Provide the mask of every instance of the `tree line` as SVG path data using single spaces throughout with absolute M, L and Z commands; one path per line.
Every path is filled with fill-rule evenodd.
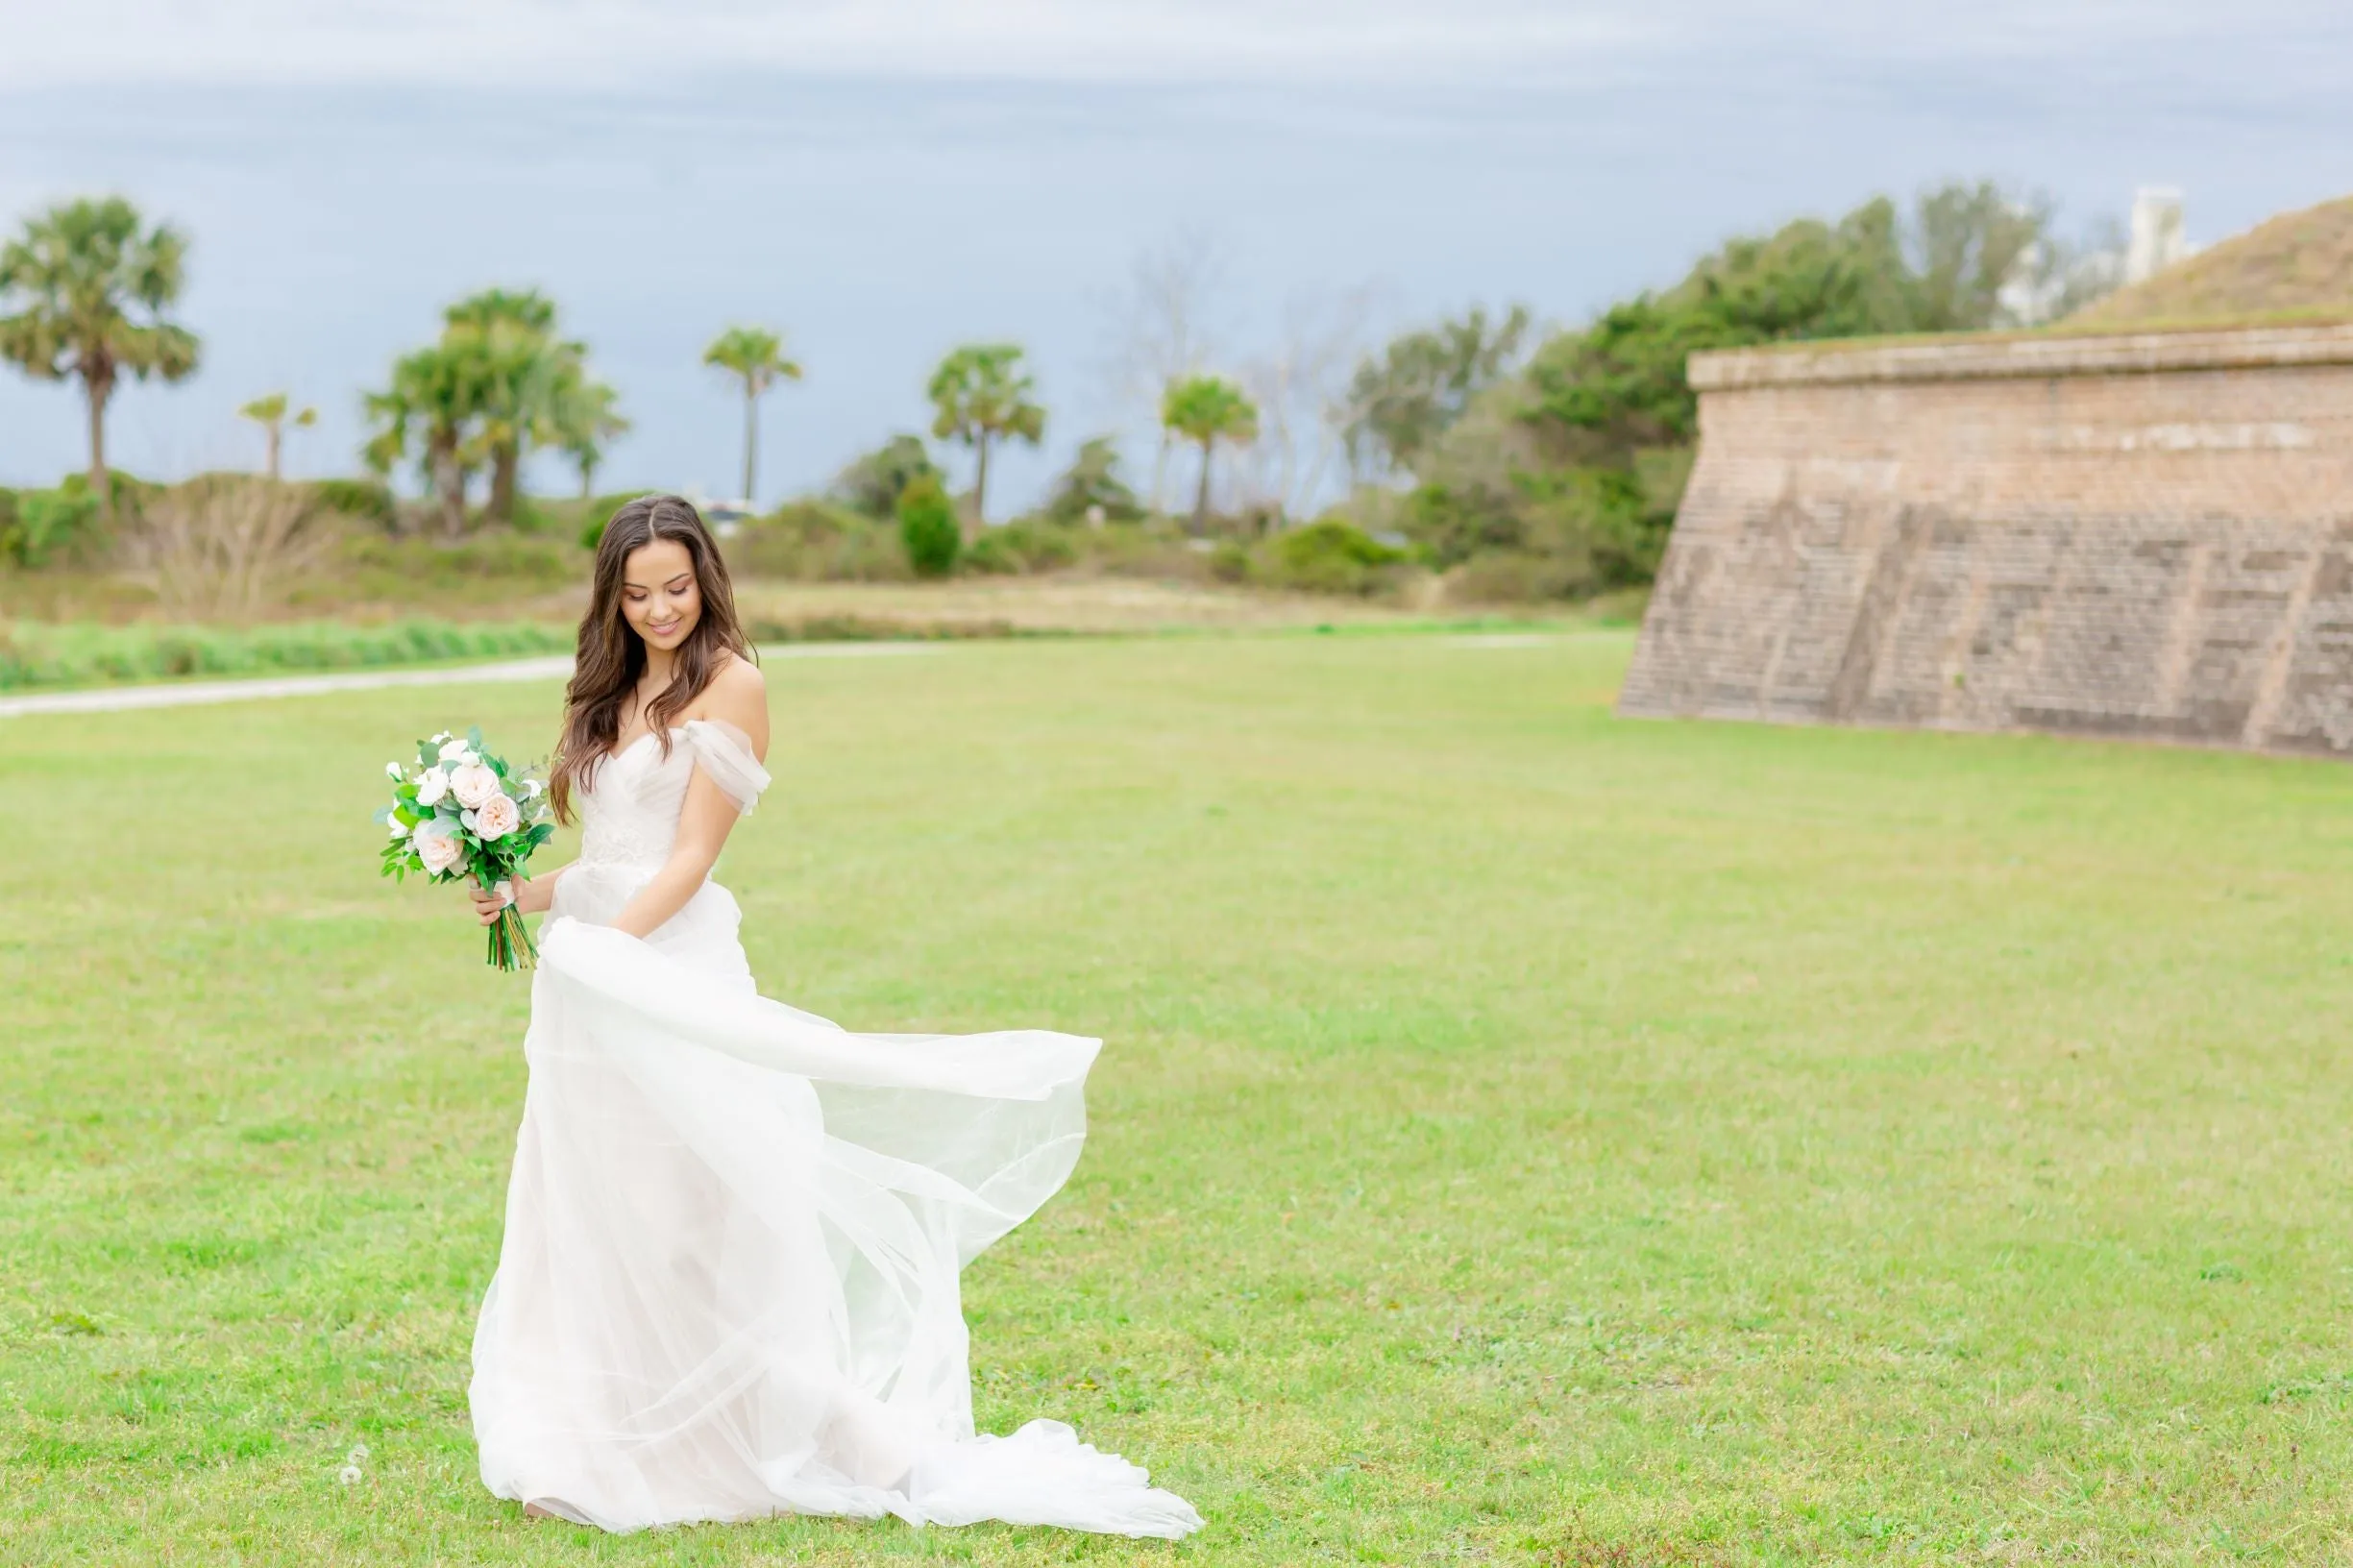
M 480 475 L 489 477 L 482 516 L 493 524 L 513 520 L 523 461 L 535 450 L 558 453 L 578 472 L 581 497 L 589 497 L 610 443 L 631 429 L 616 388 L 593 375 L 586 345 L 562 331 L 555 304 L 537 289 L 493 287 L 449 305 L 436 338 L 395 360 L 385 386 L 363 395 L 370 433 L 360 456 L 380 476 L 410 463 L 452 536 L 465 531 L 470 492 Z M 35 379 L 80 383 L 88 418 L 88 482 L 95 493 L 109 490 L 106 431 L 109 405 L 125 380 L 178 382 L 194 374 L 203 358 L 200 337 L 172 315 L 184 286 L 188 239 L 171 224 L 147 222 L 129 201 L 115 197 L 61 204 L 30 219 L 0 253 L 0 355 Z M 992 343 L 962 346 L 946 355 L 928 380 L 935 437 L 967 446 L 974 456 L 973 512 L 985 516 L 991 458 L 1006 443 L 1042 444 L 1047 418 L 1019 345 Z M 804 379 L 779 332 L 763 326 L 727 327 L 706 349 L 702 361 L 737 384 L 744 403 L 742 494 L 756 494 L 759 403 L 775 386 Z M 1202 374 L 1167 389 L 1167 427 L 1210 455 L 1218 444 L 1251 439 L 1256 410 L 1232 382 Z M 317 414 L 274 392 L 240 407 L 266 434 L 266 474 L 279 476 L 284 429 L 313 424 Z M 1206 475 L 1195 513 L 1207 515 Z
M 2115 284 L 2115 246 L 2062 243 L 2049 209 L 1983 181 L 1933 187 L 1906 208 L 1877 197 L 1836 220 L 1804 219 L 1720 245 L 1672 286 L 1615 303 L 1581 327 L 1542 329 L 1526 306 L 1482 309 L 1403 332 L 1367 353 L 1327 392 L 1299 357 L 1256 383 L 1207 368 L 1190 324 L 1172 310 L 1150 376 L 1163 449 L 1149 506 L 1125 482 L 1114 438 L 1086 442 L 1042 509 L 1047 519 L 1136 520 L 1158 508 L 1165 453 L 1184 446 L 1200 457 L 1187 530 L 1269 532 L 1298 522 L 1284 492 L 1245 518 L 1215 515 L 1215 458 L 1313 421 L 1344 451 L 1350 484 L 1324 511 L 1487 595 L 1552 598 L 1648 580 L 1691 459 L 1696 405 L 1684 374 L 1691 352 L 1800 339 L 2030 326 L 2060 316 Z M 587 499 L 611 443 L 631 429 L 619 391 L 595 374 L 587 345 L 565 331 L 555 304 L 539 290 L 490 287 L 449 305 L 433 339 L 400 356 L 363 404 L 370 429 L 360 457 L 376 476 L 413 472 L 445 535 L 515 520 L 524 462 L 537 451 L 570 463 Z M 67 202 L 33 216 L 0 251 L 0 356 L 38 380 L 78 383 L 88 415 L 87 491 L 103 506 L 112 498 L 106 451 L 107 409 L 125 380 L 183 381 L 199 367 L 203 343 L 175 314 L 186 279 L 187 236 L 115 197 Z M 984 342 L 953 349 L 929 376 L 930 436 L 971 453 L 973 483 L 958 525 L 968 536 L 986 512 L 993 459 L 1009 444 L 1041 445 L 1049 418 L 1020 345 Z M 742 492 L 756 494 L 761 400 L 807 374 L 775 329 L 734 324 L 710 342 L 702 361 L 740 391 L 744 409 Z M 912 486 L 919 517 L 907 538 L 933 537 L 931 491 L 944 479 L 919 436 L 907 432 L 848 466 L 833 493 L 865 515 L 896 519 Z M 239 408 L 265 435 L 267 475 L 278 477 L 284 431 L 313 424 L 317 413 L 276 392 Z

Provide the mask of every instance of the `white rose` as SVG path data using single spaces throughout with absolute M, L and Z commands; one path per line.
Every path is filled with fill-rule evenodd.
M 395 840 L 404 837 L 410 830 L 396 821 L 389 822 L 389 838 Z
M 459 864 L 464 859 L 464 845 L 437 818 L 419 824 L 411 839 L 411 845 L 429 874 L 439 876 Z
M 478 810 L 491 798 L 501 794 L 500 780 L 494 772 L 477 761 L 458 766 L 450 776 L 450 787 L 461 805 L 469 809 Z
M 496 841 L 515 831 L 520 824 L 520 814 L 515 802 L 503 794 L 499 794 L 483 804 L 476 814 L 475 832 L 484 842 Z
M 439 745 L 452 739 L 451 732 L 444 731 L 437 733 L 430 738 L 429 744 Z
M 385 765 L 385 773 L 388 778 L 397 782 L 403 780 L 404 776 L 402 764 L 393 760 Z
M 438 803 L 448 792 L 451 780 L 447 772 L 439 766 L 426 770 L 416 780 L 419 804 L 429 808 Z
M 435 737 L 442 742 L 438 754 L 440 760 L 446 763 L 457 762 L 468 755 L 470 748 L 463 739 L 446 738 L 446 731 L 444 737 Z

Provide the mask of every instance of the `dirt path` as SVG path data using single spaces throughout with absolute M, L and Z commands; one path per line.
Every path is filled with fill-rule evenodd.
M 232 702 L 398 687 L 460 685 L 554 679 L 569 675 L 573 661 L 569 655 L 553 655 L 468 666 L 345 672 L 315 674 L 99 688 L 0 698 L 0 719 L 50 713 L 87 713 Z M 880 643 L 797 644 L 761 649 L 761 658 L 877 656 L 939 651 L 942 644 Z

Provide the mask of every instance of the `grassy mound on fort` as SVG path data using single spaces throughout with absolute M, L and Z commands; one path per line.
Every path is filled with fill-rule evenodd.
M 2223 242 L 2139 284 L 2123 289 L 2067 320 L 2067 327 L 2120 328 L 2296 319 L 2353 318 L 2353 195 L 2274 217 L 2242 235 Z

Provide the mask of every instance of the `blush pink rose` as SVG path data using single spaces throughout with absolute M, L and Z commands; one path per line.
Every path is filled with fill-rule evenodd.
M 491 769 L 478 763 L 460 765 L 451 772 L 451 789 L 462 806 L 470 810 L 478 810 L 502 792 L 498 776 Z
M 475 832 L 481 841 L 490 842 L 501 839 L 513 832 L 520 824 L 520 813 L 514 800 L 502 793 L 492 796 L 476 811 Z
M 464 847 L 461 842 L 436 820 L 420 824 L 412 839 L 412 846 L 428 873 L 437 876 L 450 870 L 464 859 Z

